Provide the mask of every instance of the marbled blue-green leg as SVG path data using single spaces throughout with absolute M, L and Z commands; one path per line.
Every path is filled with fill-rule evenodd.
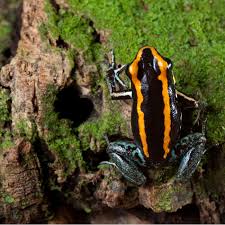
M 108 144 L 107 152 L 110 157 L 111 161 L 104 161 L 100 163 L 102 164 L 106 164 L 115 166 L 117 169 L 127 180 L 136 185 L 141 185 L 145 183 L 146 179 L 146 178 L 142 172 L 140 171 L 139 166 L 145 166 L 145 162 L 141 149 L 132 142 L 126 141 L 115 141 L 117 142 L 112 142 Z
M 177 180 L 185 180 L 190 178 L 196 169 L 200 161 L 206 150 L 205 147 L 206 139 L 203 133 L 195 133 L 193 134 L 187 135 L 187 136 L 183 138 L 176 144 L 175 148 L 175 152 L 180 152 L 181 154 L 181 159 L 182 157 L 180 164 L 176 177 Z

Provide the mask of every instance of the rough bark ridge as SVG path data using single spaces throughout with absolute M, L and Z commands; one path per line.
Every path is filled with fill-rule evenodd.
M 12 101 L 11 106 L 11 113 L 12 123 L 11 132 L 20 133 L 21 125 L 32 137 L 34 130 L 34 126 L 37 127 L 37 131 L 43 134 L 45 130 L 41 124 L 41 119 L 43 111 L 41 101 L 48 85 L 53 84 L 58 88 L 64 87 L 70 74 L 70 69 L 69 62 L 66 58 L 63 52 L 58 53 L 51 51 L 44 46 L 39 33 L 39 27 L 43 21 L 47 19 L 44 10 L 44 0 L 24 0 L 22 10 L 22 21 L 20 39 L 16 55 L 9 64 L 2 68 L 0 76 L 0 85 L 4 88 L 10 89 L 10 96 Z M 41 175 L 41 170 L 38 158 L 29 141 L 21 140 L 20 135 L 15 135 L 14 139 L 15 147 L 9 149 L 5 149 L 1 162 L 1 173 L 3 200 L 1 211 L 1 216 L 6 223 L 25 223 L 41 221 L 43 217 L 43 213 L 46 209 L 43 208 L 43 193 Z
M 43 41 L 40 34 L 40 26 L 48 19 L 44 9 L 45 5 L 45 0 L 23 0 L 21 29 L 17 52 L 15 56 L 10 63 L 2 68 L 0 74 L 0 88 L 9 90 L 11 101 L 10 105 L 11 121 L 10 127 L 13 145 L 3 149 L 0 155 L 0 179 L 1 183 L 0 214 L 1 222 L 10 223 L 19 223 L 42 222 L 46 221 L 51 203 L 47 195 L 50 189 L 44 169 L 43 160 L 43 154 L 51 150 L 41 142 L 49 132 L 43 121 L 45 112 L 43 99 L 49 86 L 54 86 L 56 90 L 61 90 L 72 82 L 71 76 L 72 66 L 67 56 L 65 48 L 57 48 L 57 40 L 50 39 Z M 89 213 L 96 210 L 97 214 L 83 214 L 89 218 L 88 222 L 107 222 L 101 216 L 101 210 L 105 215 L 113 218 L 118 216 L 118 220 L 112 221 L 117 223 L 126 222 L 142 223 L 167 222 L 178 222 L 182 221 L 179 213 L 176 220 L 168 219 L 170 214 L 161 212 L 174 212 L 189 204 L 194 204 L 198 211 L 201 222 L 209 223 L 216 223 L 223 222 L 225 213 L 224 204 L 224 190 L 225 184 L 221 179 L 225 177 L 223 173 L 224 155 L 216 149 L 208 154 L 212 163 L 203 171 L 198 171 L 197 176 L 187 183 L 177 183 L 171 180 L 162 184 L 160 176 L 167 173 L 163 171 L 155 172 L 149 172 L 149 177 L 153 181 L 140 188 L 132 186 L 122 179 L 112 168 L 89 172 L 76 170 L 67 180 L 60 177 L 60 168 L 47 168 L 49 174 L 58 174 L 57 179 L 60 195 L 70 206 L 71 213 L 66 220 L 54 220 L 50 222 L 74 222 L 72 217 L 74 210 L 83 210 Z M 86 66 L 81 53 L 76 59 L 76 82 L 82 94 L 91 97 L 91 75 L 97 71 L 96 67 L 92 65 Z M 101 97 L 92 100 L 96 111 L 103 112 L 108 99 L 101 92 Z M 129 121 L 130 111 L 130 104 L 120 106 L 126 113 L 126 120 Z M 54 1 L 57 7 L 67 8 L 65 1 Z M 212 196 L 212 191 L 215 187 L 218 196 Z M 120 211 L 116 209 L 109 212 L 109 208 L 124 208 Z M 67 196 L 63 196 L 63 191 L 68 191 Z M 141 215 L 130 209 L 135 208 Z M 68 209 L 62 208 L 64 214 Z M 153 214 L 154 211 L 162 214 Z M 57 208 L 58 213 L 62 211 Z M 218 156 L 220 160 L 215 160 Z
M 34 221 L 41 221 L 42 213 L 43 196 L 41 182 L 40 166 L 37 157 L 32 148 L 31 143 L 25 140 L 21 139 L 17 139 L 15 142 L 16 146 L 5 151 L 3 155 L 3 159 L 1 161 L 1 176 L 3 177 L 2 184 L 2 189 L 5 191 L 2 193 L 1 202 L 2 207 L 1 210 L 1 216 L 4 222 L 9 223 L 28 223 Z
M 23 1 L 22 22 L 19 42 L 16 56 L 12 59 L 10 63 L 3 68 L 1 72 L 1 85 L 4 87 L 10 88 L 12 101 L 12 125 L 14 128 L 19 121 L 27 121 L 28 130 L 32 128 L 32 122 L 35 122 L 40 132 L 43 132 L 42 127 L 40 124 L 40 119 L 43 111 L 41 102 L 48 85 L 54 84 L 56 87 L 60 88 L 64 87 L 69 77 L 71 68 L 67 59 L 63 52 L 58 53 L 52 51 L 44 45 L 44 44 L 39 33 L 39 27 L 47 18 L 43 8 L 45 4 L 43 0 L 33 1 L 27 1 Z

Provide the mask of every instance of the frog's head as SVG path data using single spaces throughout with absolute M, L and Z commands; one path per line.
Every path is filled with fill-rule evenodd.
M 135 58 L 131 64 L 129 66 L 128 70 L 131 77 L 137 77 L 140 81 L 141 79 L 141 75 L 148 73 L 150 78 L 151 77 L 156 77 L 161 74 L 167 71 L 171 72 L 172 68 L 172 62 L 171 60 L 167 58 L 162 56 L 154 47 L 146 46 L 139 50 Z M 164 74 L 168 74 L 170 73 L 166 73 Z
M 143 51 L 143 57 L 144 57 L 146 61 L 150 61 L 151 63 L 151 65 L 156 73 L 160 73 L 160 71 L 162 72 L 168 70 L 172 70 L 172 65 L 173 67 L 172 61 L 168 58 L 164 57 L 153 47 L 145 47 Z

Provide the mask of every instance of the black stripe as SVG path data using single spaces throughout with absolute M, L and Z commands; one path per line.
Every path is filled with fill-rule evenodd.
M 164 150 L 163 151 L 164 133 L 164 116 L 163 112 L 164 108 L 164 104 L 162 94 L 162 82 L 156 79 L 152 79 L 151 84 L 148 88 L 144 86 L 142 90 L 142 92 L 144 96 L 144 101 L 142 105 L 142 111 L 144 112 L 145 118 L 145 127 L 147 139 L 147 141 L 150 151 L 150 158 L 154 161 L 159 161 L 163 160 Z M 149 79 L 146 74 L 146 80 L 148 80 Z
M 142 110 L 145 116 L 145 127 L 147 139 L 148 147 L 149 145 L 149 150 L 150 160 L 157 162 L 164 160 L 163 158 L 164 152 L 163 148 L 164 134 L 164 113 L 163 115 L 164 105 L 162 93 L 162 82 L 157 78 L 160 74 L 160 70 L 158 66 L 158 62 L 154 58 L 150 49 L 143 49 L 143 54 L 140 62 L 139 63 L 139 69 L 138 73 L 139 77 L 142 77 L 141 84 L 142 82 L 142 93 L 144 97 L 144 100 L 142 104 Z M 155 60 L 155 63 L 152 61 Z

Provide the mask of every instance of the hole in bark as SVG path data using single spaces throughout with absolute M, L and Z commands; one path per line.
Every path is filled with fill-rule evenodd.
M 194 204 L 188 204 L 175 212 L 169 213 L 164 212 L 158 213 L 154 213 L 151 209 L 147 209 L 140 205 L 128 210 L 128 212 L 129 212 L 141 219 L 149 222 L 150 223 L 154 223 L 159 224 L 157 223 L 164 224 L 191 224 L 200 223 L 200 215 L 198 207 Z
M 94 42 L 99 43 L 101 43 L 100 39 L 100 35 L 97 31 L 94 26 L 94 23 L 91 19 L 89 22 L 89 26 L 93 28 L 93 30 L 92 34 Z
M 5 215 L 0 215 L 0 223 L 3 224 L 5 223 L 6 219 L 4 216 Z
M 221 224 L 225 224 L 225 213 L 222 213 L 220 219 L 221 217 Z
M 64 41 L 61 37 L 60 35 L 56 41 L 56 43 L 57 47 L 62 48 L 68 49 L 69 48 L 69 44 Z
M 57 95 L 57 99 L 54 104 L 55 110 L 55 111 L 59 113 L 59 119 L 63 118 L 68 119 L 72 121 L 72 125 L 73 127 L 77 127 L 82 123 L 88 119 L 92 112 L 94 107 L 92 102 L 91 100 L 87 98 L 81 97 L 78 89 L 76 85 L 74 84 L 73 84 L 69 86 L 60 91 Z
M 8 35 L 6 40 L 3 40 L 3 44 L 5 48 L 0 52 L 2 56 L 0 58 L 0 66 L 7 64 L 13 56 L 15 56 L 18 45 L 18 43 L 20 38 L 21 22 L 22 6 L 22 2 L 23 1 L 19 0 L 17 2 L 13 3 L 10 1 L 1 1 L 0 9 L 0 13 L 3 17 L 5 22 L 7 23 L 10 28 L 11 32 Z
M 105 161 L 109 161 L 108 153 L 107 155 L 105 152 L 106 151 L 98 152 L 97 153 L 90 150 L 91 151 L 85 151 L 82 153 L 84 161 L 87 162 L 88 162 L 88 170 L 93 171 L 98 171 L 98 168 L 97 167 L 99 166 L 100 162 Z
M 165 217 L 165 221 L 161 222 L 164 223 L 176 223 L 193 224 L 200 223 L 200 215 L 198 207 L 194 204 L 189 204 L 185 206 L 173 213 L 166 213 Z
M 55 156 L 50 150 L 49 152 L 48 146 L 44 140 L 38 137 L 37 137 L 35 141 L 33 143 L 34 150 L 38 157 L 40 163 L 41 171 L 42 183 L 42 187 L 44 191 L 46 199 L 47 198 L 49 198 L 49 193 L 51 192 L 49 189 L 49 182 L 50 178 L 52 180 L 56 179 L 56 176 L 49 165 L 55 161 Z
M 5 58 L 9 58 L 11 55 L 12 54 L 10 48 L 6 48 L 3 52 L 2 54 L 3 54 Z
M 176 212 L 180 214 L 182 219 L 182 223 L 186 223 L 186 224 L 190 223 L 194 224 L 192 223 L 200 223 L 200 215 L 198 207 L 194 204 L 190 204 L 185 206 Z
M 83 211 L 78 209 L 75 209 L 72 204 L 67 203 L 67 201 L 63 194 L 59 191 L 55 190 L 50 193 L 51 205 L 51 207 L 54 213 L 54 216 L 52 220 L 54 224 L 59 224 L 57 223 L 64 224 L 85 224 L 90 223 L 89 219 L 89 215 Z
M 96 191 L 96 185 L 92 183 L 88 183 L 87 186 L 87 188 L 91 195 Z
M 58 15 L 60 8 L 60 7 L 55 0 L 50 0 L 50 2 L 54 9 L 55 9 Z

